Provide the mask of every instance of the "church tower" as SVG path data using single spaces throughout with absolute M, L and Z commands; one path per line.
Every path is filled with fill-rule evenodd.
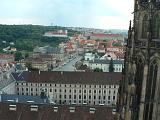
M 160 0 L 134 0 L 134 20 L 130 23 L 128 34 L 128 39 L 126 48 L 125 59 L 125 66 L 123 72 L 123 79 L 120 84 L 118 104 L 117 106 L 118 116 L 119 120 L 160 120 Z

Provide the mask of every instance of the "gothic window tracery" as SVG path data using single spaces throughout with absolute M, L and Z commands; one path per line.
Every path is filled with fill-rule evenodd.
M 159 30 L 160 24 L 160 20 L 158 15 L 156 15 L 153 17 L 153 21 L 152 24 L 153 22 L 152 27 L 152 35 L 153 39 L 155 39 L 159 38 Z
M 153 109 L 153 104 L 155 95 L 156 85 L 157 76 L 158 70 L 158 65 L 155 59 L 151 64 L 150 67 L 149 72 L 149 76 L 147 80 L 146 89 L 145 102 L 146 102 L 145 106 L 144 119 L 145 120 L 150 120 L 152 119 Z
M 142 24 L 142 38 L 147 38 L 148 26 L 149 24 L 148 15 L 146 15 L 143 17 Z
M 136 93 L 135 100 L 136 98 L 135 105 L 136 103 L 135 107 L 138 107 L 140 105 L 141 93 L 140 91 L 142 90 L 143 74 L 144 68 L 144 64 L 142 60 L 143 59 L 138 59 L 138 61 L 136 63 L 136 67 L 137 69 L 135 79 L 136 91 Z M 139 114 L 137 113 L 139 112 L 136 112 L 137 116 L 136 114 L 135 119 L 138 119 Z M 136 109 L 139 111 L 139 108 Z

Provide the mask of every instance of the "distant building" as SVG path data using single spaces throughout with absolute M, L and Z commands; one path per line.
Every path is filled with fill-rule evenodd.
M 97 40 L 109 40 L 107 41 L 114 40 L 118 40 L 123 41 L 124 39 L 123 35 L 121 34 L 107 34 L 101 33 L 103 34 L 96 33 L 94 33 L 90 35 L 90 39 Z
M 15 58 L 13 54 L 0 54 L 0 63 L 10 63 L 14 62 Z
M 86 64 L 89 68 L 93 70 L 97 68 L 104 70 L 102 71 L 105 72 L 109 72 L 109 70 L 110 60 L 103 60 L 95 59 L 90 61 L 88 62 L 90 63 Z M 122 70 L 124 62 L 123 60 L 113 60 L 114 73 L 115 72 L 122 72 Z
M 94 60 L 95 59 L 95 55 L 92 53 L 85 53 L 85 57 L 84 55 L 85 61 Z
M 44 36 L 49 37 L 68 37 L 67 32 L 67 30 L 60 30 L 56 31 L 52 31 L 54 32 L 50 31 L 45 33 Z
M 100 72 L 102 73 L 88 72 L 42 72 L 34 71 L 36 72 L 31 71 L 33 72 L 24 72 L 20 74 L 15 73 L 11 74 L 13 75 L 15 80 L 16 80 L 16 91 L 18 95 L 40 95 L 42 91 L 45 91 L 46 96 L 47 96 L 52 99 L 53 99 L 56 104 L 74 104 L 81 105 L 85 104 L 92 105 L 99 105 L 101 104 L 109 106 L 115 105 L 117 100 L 117 94 L 119 86 L 119 82 L 121 79 L 121 73 L 106 73 Z

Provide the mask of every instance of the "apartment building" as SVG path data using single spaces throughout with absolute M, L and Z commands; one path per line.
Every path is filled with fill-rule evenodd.
M 50 101 L 55 103 L 58 104 L 74 104 L 81 105 L 85 104 L 92 105 L 106 105 L 110 106 L 114 104 L 116 104 L 119 85 L 119 81 L 121 80 L 121 73 L 105 73 L 85 72 L 52 72 L 54 71 L 48 72 L 44 71 L 42 72 L 38 71 L 30 72 L 26 72 L 26 71 L 20 74 L 16 73 L 12 73 L 13 76 L 16 81 L 16 93 L 19 95 L 31 95 L 35 96 L 43 95 L 49 97 Z
M 92 60 L 87 63 L 87 62 L 83 64 L 86 64 L 89 68 L 93 70 L 97 68 L 102 69 L 104 73 L 105 72 L 109 72 L 109 70 L 110 60 L 105 60 L 96 59 Z M 122 72 L 123 64 L 124 64 L 124 60 L 113 60 L 113 61 L 114 72 Z

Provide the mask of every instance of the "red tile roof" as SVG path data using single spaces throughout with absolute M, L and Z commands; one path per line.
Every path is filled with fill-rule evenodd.
M 123 35 L 121 34 L 97 34 L 95 33 L 90 35 L 92 36 L 105 37 L 123 37 Z
M 112 113 L 112 108 L 96 106 L 93 107 L 89 106 L 75 106 L 75 112 L 70 112 L 69 108 L 71 107 L 69 106 L 64 106 L 66 105 L 61 106 L 45 105 L 37 105 L 38 107 L 38 111 L 31 111 L 30 109 L 31 105 L 29 104 L 16 103 L 17 110 L 15 111 L 13 111 L 9 110 L 9 105 L 11 105 L 11 103 L 0 103 L 0 120 L 37 120 L 114 120 L 114 116 Z M 90 108 L 95 108 L 95 113 L 90 113 Z M 54 112 L 54 107 L 58 107 L 57 112 Z
M 14 55 L 10 54 L 0 54 L 0 59 L 5 59 L 14 58 Z
M 41 71 L 40 73 L 37 71 L 34 71 L 30 72 L 22 72 L 24 73 L 20 75 L 16 73 L 13 73 L 14 78 L 18 81 L 22 81 L 38 83 L 51 83 L 68 84 L 98 84 L 103 85 L 101 84 L 112 85 L 119 85 L 120 80 L 122 79 L 122 75 L 121 73 L 117 73 L 113 72 L 114 73 L 108 72 L 109 73 L 103 72 L 64 72 L 46 71 Z

